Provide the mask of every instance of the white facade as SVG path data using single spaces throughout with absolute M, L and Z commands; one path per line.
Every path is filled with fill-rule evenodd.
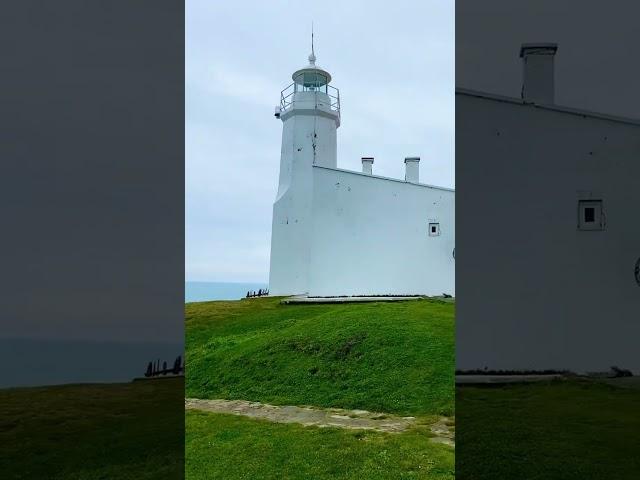
M 331 78 L 328 72 L 315 65 L 315 57 L 312 53 L 309 65 L 293 74 L 294 84 L 283 92 L 281 105 L 276 110 L 276 116 L 283 121 L 282 145 L 278 194 L 273 209 L 270 280 L 270 295 L 307 294 L 311 296 L 442 294 L 455 294 L 454 269 L 454 190 L 418 184 L 418 158 L 406 158 L 407 174 L 406 181 L 371 175 L 373 159 L 363 158 L 363 173 L 337 169 L 336 133 L 340 124 L 339 95 L 329 84 Z
M 458 206 L 464 214 L 459 216 L 458 275 L 459 280 L 456 310 L 456 352 L 458 369 L 567 369 L 579 372 L 607 370 L 612 364 L 640 372 L 640 282 L 636 268 L 640 253 L 640 122 L 570 109 L 528 98 L 518 99 L 459 89 L 456 94 L 456 174 L 459 190 Z M 592 221 L 585 223 L 585 205 L 600 205 L 603 213 L 593 212 Z M 537 91 L 537 97 L 553 101 L 553 94 Z

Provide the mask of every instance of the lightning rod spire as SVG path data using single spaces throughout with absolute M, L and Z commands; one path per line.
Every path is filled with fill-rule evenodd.
M 314 46 L 314 37 L 313 22 L 312 20 L 311 43 L 312 51 L 310 56 L 309 54 L 309 61 L 311 65 L 315 65 L 316 55 L 315 57 Z

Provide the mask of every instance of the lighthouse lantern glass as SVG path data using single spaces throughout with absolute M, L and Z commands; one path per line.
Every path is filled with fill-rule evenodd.
M 300 73 L 295 78 L 295 87 L 296 91 L 318 91 L 327 93 L 327 88 L 328 80 L 327 76 L 317 71 L 311 70 Z

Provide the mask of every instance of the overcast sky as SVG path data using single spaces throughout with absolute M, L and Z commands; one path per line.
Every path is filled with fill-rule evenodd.
M 374 174 L 404 178 L 404 156 L 421 156 L 421 180 L 426 183 L 454 187 L 454 2 L 439 0 L 423 1 L 386 1 L 312 2 L 256 1 L 212 2 L 208 0 L 189 0 L 186 12 L 186 279 L 206 281 L 268 281 L 272 205 L 277 189 L 282 123 L 273 117 L 274 106 L 279 103 L 280 91 L 291 83 L 291 74 L 306 63 L 310 50 L 310 29 L 314 21 L 316 62 L 333 75 L 332 84 L 341 90 L 342 124 L 338 131 L 338 168 L 361 170 L 360 156 L 375 156 Z

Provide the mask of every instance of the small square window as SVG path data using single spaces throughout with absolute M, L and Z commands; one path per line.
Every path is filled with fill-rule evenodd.
M 429 223 L 429 227 L 428 232 L 429 232 L 429 236 L 439 236 L 440 234 L 440 227 L 439 223 Z
M 584 210 L 584 221 L 587 223 L 591 223 L 595 222 L 595 208 L 593 207 L 585 207 Z
M 578 206 L 578 230 L 604 230 L 604 216 L 602 210 L 602 200 L 580 200 Z

